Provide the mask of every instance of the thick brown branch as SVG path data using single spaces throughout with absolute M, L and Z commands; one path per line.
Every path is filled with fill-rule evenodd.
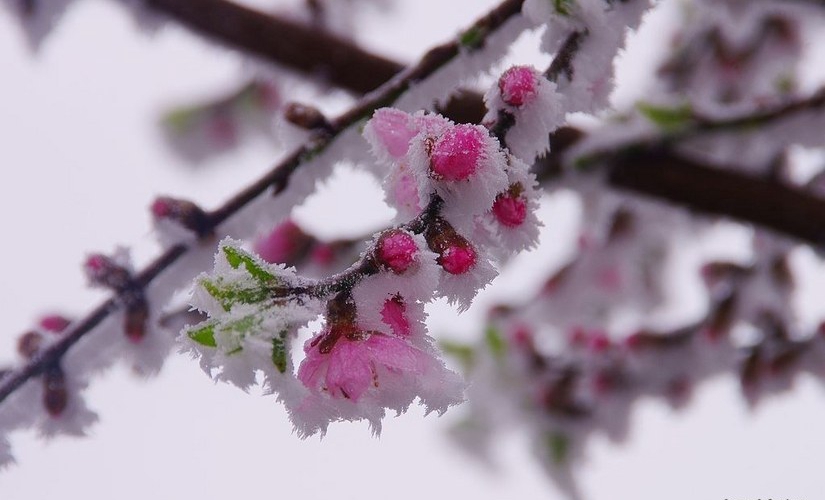
M 653 196 L 670 202 L 684 205 L 694 210 L 739 219 L 763 226 L 818 246 L 825 244 L 825 200 L 804 191 L 771 181 L 742 174 L 723 166 L 711 167 L 678 155 L 667 149 L 653 149 L 620 155 L 609 164 L 608 182 L 613 186 Z
M 405 68 L 403 64 L 365 50 L 348 40 L 312 27 L 286 19 L 257 11 L 223 0 L 147 0 L 148 6 L 171 17 L 181 24 L 207 37 L 215 39 L 240 50 L 313 76 L 320 76 L 333 85 L 361 94 L 377 88 Z M 455 95 L 444 108 L 439 110 L 444 115 L 459 123 L 473 123 L 480 122 L 486 110 L 480 95 L 474 92 L 463 91 Z M 511 15 L 508 8 L 503 14 Z
M 375 89 L 403 69 L 403 65 L 391 60 L 364 50 L 347 40 L 320 30 L 315 30 L 290 20 L 265 14 L 225 0 L 146 0 L 147 6 L 170 17 L 197 32 L 248 53 L 289 67 L 314 76 L 320 76 L 337 86 L 362 94 Z

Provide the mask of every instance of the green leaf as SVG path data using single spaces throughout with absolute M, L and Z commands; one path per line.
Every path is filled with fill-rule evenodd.
M 260 314 L 253 314 L 242 317 L 236 320 L 218 323 L 217 328 L 222 340 L 222 345 L 226 350 L 226 354 L 230 355 L 238 353 L 242 351 L 242 340 L 247 336 L 255 333 L 260 330 L 263 319 Z M 234 349 L 230 347 L 234 345 Z
M 554 10 L 559 14 L 563 16 L 568 16 L 571 14 L 571 10 L 574 4 L 575 0 L 553 0 Z
M 188 131 L 199 118 L 201 111 L 199 108 L 179 108 L 169 112 L 163 117 L 162 122 L 166 127 L 179 134 Z
M 447 340 L 442 340 L 439 344 L 444 353 L 457 359 L 463 367 L 465 371 L 471 370 L 475 363 L 476 354 L 475 350 L 471 345 Z
M 238 284 L 227 284 L 220 278 L 214 281 L 205 278 L 200 280 L 199 284 L 213 297 L 217 300 L 225 311 L 230 311 L 233 306 L 240 303 L 245 304 L 254 304 L 267 300 L 270 296 L 269 291 L 264 286 L 249 288 L 245 288 Z
M 258 315 L 250 314 L 239 319 L 225 323 L 220 329 L 224 331 L 238 333 L 244 335 L 250 333 L 259 327 L 262 321 Z
M 493 326 L 488 326 L 485 331 L 485 340 L 489 349 L 495 357 L 500 358 L 506 353 L 506 344 L 499 330 Z
M 569 439 L 565 434 L 557 432 L 548 434 L 547 439 L 547 445 L 549 449 L 551 458 L 554 463 L 558 465 L 562 464 L 567 460 L 569 451 Z
M 209 347 L 215 347 L 217 346 L 214 335 L 215 331 L 213 323 L 202 323 L 201 326 L 197 326 L 187 332 L 187 336 L 194 341 L 201 345 Z
M 661 107 L 642 102 L 637 104 L 638 111 L 649 120 L 661 128 L 667 131 L 675 130 L 683 127 L 689 124 L 694 118 L 692 107 L 688 103 L 675 107 Z
M 286 343 L 287 331 L 283 329 L 277 336 L 272 339 L 272 361 L 273 363 L 280 373 L 285 373 L 287 366 L 287 360 Z
M 485 38 L 487 34 L 487 30 L 481 27 L 473 27 L 461 33 L 459 37 L 459 41 L 460 45 L 469 49 L 479 49 L 484 43 Z
M 264 283 L 278 282 L 276 276 L 265 270 L 263 266 L 251 255 L 239 249 L 229 246 L 223 246 L 222 249 L 230 266 L 237 270 L 243 263 L 248 273 L 256 279 Z

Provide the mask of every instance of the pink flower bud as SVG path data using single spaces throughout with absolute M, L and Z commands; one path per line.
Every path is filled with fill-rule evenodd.
M 380 263 L 388 267 L 396 274 L 400 274 L 406 271 L 413 263 L 418 251 L 416 243 L 411 235 L 403 231 L 397 230 L 390 230 L 385 233 L 379 238 L 376 255 Z
M 312 248 L 310 255 L 310 261 L 315 264 L 322 266 L 328 266 L 335 260 L 335 249 L 332 244 L 324 243 L 320 243 Z
M 119 289 L 127 285 L 131 279 L 127 270 L 120 266 L 112 259 L 102 254 L 93 254 L 88 257 L 84 264 L 84 271 L 89 281 L 92 285 L 115 289 Z
M 158 220 L 168 219 L 178 224 L 202 237 L 209 235 L 211 231 L 209 216 L 206 212 L 194 203 L 190 201 L 163 196 L 160 196 L 154 200 L 150 207 L 151 212 L 154 218 Z
M 159 197 L 153 201 L 150 207 L 151 212 L 154 217 L 159 219 L 168 217 L 172 212 L 172 204 L 171 199 L 164 197 Z
M 502 100 L 508 105 L 518 107 L 522 106 L 532 101 L 537 96 L 538 82 L 538 77 L 535 71 L 529 66 L 514 66 L 503 73 L 499 80 L 498 85 Z
M 48 315 L 41 318 L 39 322 L 40 327 L 45 330 L 49 332 L 55 333 L 59 333 L 66 329 L 70 323 L 70 320 L 60 315 Z
M 484 144 L 484 132 L 474 125 L 460 124 L 447 130 L 436 142 L 431 153 L 431 163 L 430 168 L 433 175 L 436 179 L 442 179 L 448 181 L 459 181 L 468 179 L 477 170 L 479 160 L 482 156 Z
M 519 195 L 509 192 L 498 195 L 493 205 L 492 210 L 494 215 L 499 223 L 508 227 L 515 227 L 519 226 L 525 221 L 527 214 L 527 200 Z
M 462 274 L 468 271 L 475 265 L 477 256 L 473 246 L 464 246 L 454 245 L 447 248 L 439 258 L 439 262 L 446 272 L 457 275 Z
M 607 350 L 611 347 L 611 342 L 605 331 L 598 330 L 591 333 L 588 345 L 589 350 L 594 353 L 599 353 L 603 352 Z
M 305 233 L 296 223 L 288 219 L 276 227 L 267 235 L 256 241 L 254 249 L 265 261 L 272 263 L 283 263 L 288 265 L 292 265 L 302 258 L 304 253 L 311 241 L 311 237 Z
M 438 219 L 428 227 L 424 234 L 430 248 L 438 254 L 437 263 L 448 273 L 457 275 L 467 272 L 475 266 L 477 259 L 476 251 L 469 241 L 457 233 L 453 227 L 446 221 L 442 219 Z

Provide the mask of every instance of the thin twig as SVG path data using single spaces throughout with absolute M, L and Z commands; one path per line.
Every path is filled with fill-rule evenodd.
M 367 116 L 375 109 L 390 104 L 414 83 L 424 79 L 456 57 L 460 51 L 460 42 L 456 40 L 436 47 L 427 52 L 420 62 L 398 74 L 385 84 L 359 101 L 352 109 L 333 121 L 331 130 L 316 136 L 277 165 L 267 174 L 209 214 L 207 229 L 212 230 L 272 186 L 276 195 L 285 189 L 291 176 L 314 152 L 329 145 L 340 133 Z M 9 372 L 0 379 L 0 403 L 29 379 L 42 373 L 46 367 L 56 362 L 78 341 L 111 314 L 120 309 L 117 297 L 111 297 L 80 321 L 70 326 L 59 341 L 39 353 L 23 366 Z M 523 0 L 506 0 L 477 21 L 469 28 L 481 33 L 493 33 L 511 18 L 520 13 Z M 191 247 L 180 244 L 169 248 L 136 276 L 137 282 L 144 287 L 165 270 L 189 252 Z M 222 0 L 167 0 L 169 5 L 174 5 L 187 12 L 196 7 L 196 3 L 215 8 Z M 280 42 L 279 37 L 271 37 L 276 41 Z

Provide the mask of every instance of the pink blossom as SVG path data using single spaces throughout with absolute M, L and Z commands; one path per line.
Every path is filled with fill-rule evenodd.
M 392 195 L 394 199 L 390 201 L 397 207 L 402 207 L 413 214 L 416 214 L 421 211 L 420 200 L 417 184 L 412 175 L 408 172 L 403 170 L 399 170 L 392 188 Z
M 371 388 L 380 389 L 383 377 L 401 378 L 421 376 L 425 374 L 430 363 L 428 355 L 398 337 L 377 332 L 366 332 L 350 327 L 335 326 L 324 330 L 305 345 L 306 358 L 298 369 L 298 378 L 309 390 L 326 392 L 331 398 L 342 398 L 357 401 Z
M 461 124 L 447 130 L 436 142 L 431 153 L 431 171 L 435 178 L 450 181 L 459 181 L 467 179 L 476 172 L 485 145 L 483 132 L 477 127 L 465 124 Z
M 397 159 L 403 157 L 407 152 L 411 140 L 418 132 L 411 122 L 411 116 L 403 111 L 391 108 L 383 108 L 376 111 L 369 123 L 369 130 L 371 130 L 371 141 L 374 147 L 380 145 L 392 158 Z
M 528 66 L 514 66 L 503 73 L 499 80 L 498 85 L 499 90 L 502 100 L 507 104 L 511 106 L 519 107 L 532 101 L 536 97 L 538 90 L 538 81 L 536 71 L 532 68 Z
M 381 317 L 383 322 L 389 326 L 394 334 L 401 337 L 409 336 L 411 331 L 411 326 L 406 314 L 406 306 L 400 295 L 396 295 L 390 299 L 386 300 L 381 311 Z

